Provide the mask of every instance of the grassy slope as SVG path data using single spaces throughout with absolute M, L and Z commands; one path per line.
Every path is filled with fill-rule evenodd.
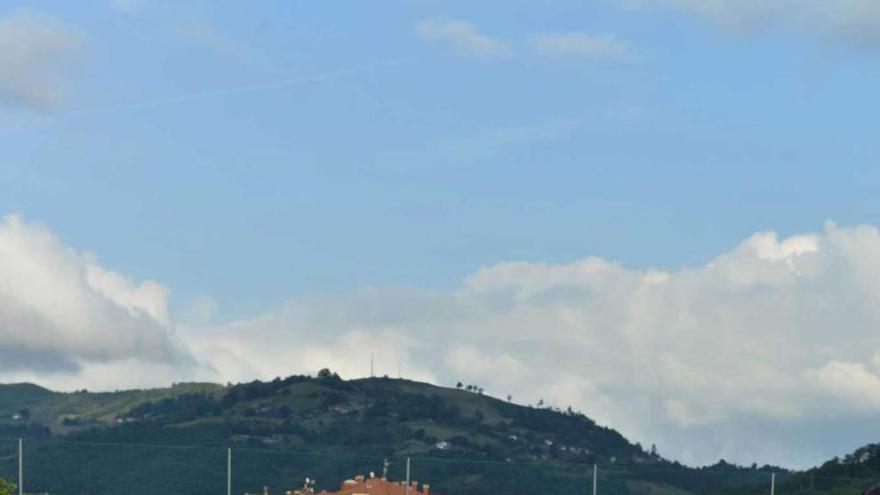
M 93 393 L 76 392 L 70 393 L 59 393 L 31 384 L 0 384 L 0 425 L 14 426 L 23 423 L 12 419 L 13 415 L 24 409 L 30 411 L 30 421 L 48 425 L 56 433 L 67 433 L 98 425 L 112 425 L 117 417 L 125 414 L 134 406 L 150 401 L 155 401 L 193 393 L 208 394 L 220 396 L 226 388 L 218 384 L 202 383 L 184 383 L 165 388 Z M 80 426 L 64 426 L 64 418 L 77 419 Z

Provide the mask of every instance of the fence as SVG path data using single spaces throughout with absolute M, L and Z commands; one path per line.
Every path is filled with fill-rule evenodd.
M 856 495 L 879 481 L 856 471 L 832 477 L 805 473 L 794 474 L 737 468 L 727 465 L 695 470 L 667 463 L 637 464 L 605 463 L 600 465 L 567 463 L 544 460 L 525 462 L 456 459 L 451 451 L 447 457 L 425 456 L 395 457 L 355 454 L 342 451 L 326 452 L 296 452 L 259 448 L 231 448 L 89 442 L 50 438 L 46 439 L 0 439 L 0 477 L 18 485 L 19 494 L 86 495 L 158 495 L 237 495 L 268 492 L 276 495 L 303 487 L 306 477 L 314 481 L 315 490 L 337 491 L 344 480 L 359 474 L 413 482 L 430 483 L 430 494 L 462 495 L 525 494 L 555 493 L 569 495 Z

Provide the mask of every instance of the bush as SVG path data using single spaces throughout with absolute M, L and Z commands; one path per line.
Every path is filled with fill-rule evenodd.
M 13 495 L 16 493 L 17 485 L 8 482 L 0 477 L 0 495 Z

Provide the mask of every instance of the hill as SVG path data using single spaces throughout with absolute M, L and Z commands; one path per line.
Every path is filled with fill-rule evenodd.
M 236 482 L 252 490 L 269 483 L 279 489 L 298 485 L 305 476 L 317 477 L 327 489 L 355 473 L 382 469 L 383 459 L 391 459 L 391 475 L 402 478 L 403 457 L 413 457 L 414 471 L 424 480 L 431 480 L 440 493 L 461 494 L 526 490 L 571 490 L 588 493 L 593 463 L 602 465 L 600 477 L 604 493 L 667 495 L 684 495 L 748 486 L 767 479 L 770 468 L 744 468 L 722 463 L 697 470 L 669 461 L 575 411 L 518 405 L 482 394 L 478 388 L 447 388 L 401 379 L 375 378 L 346 381 L 325 369 L 317 377 L 293 376 L 268 382 L 257 381 L 228 387 L 210 384 L 180 384 L 164 389 L 93 393 L 58 393 L 27 384 L 0 386 L 0 429 L 27 437 L 31 484 L 51 493 L 63 493 L 73 486 L 91 493 L 110 493 L 125 485 L 127 493 L 145 493 L 160 482 L 163 492 L 204 493 L 224 487 L 226 446 L 235 451 Z M 13 472 L 11 444 L 7 443 L 7 467 L 0 466 L 0 474 Z M 135 484 L 132 472 L 153 474 Z M 105 491 L 93 487 L 99 479 Z
M 880 444 L 870 444 L 859 448 L 847 455 L 829 460 L 821 465 L 801 472 L 791 473 L 777 485 L 776 493 L 783 495 L 859 495 L 874 486 L 880 484 Z M 743 495 L 765 491 L 766 486 L 759 485 L 745 486 L 725 490 L 725 495 Z
M 30 384 L 0 385 L 0 424 L 7 432 L 24 431 L 24 427 L 46 426 L 50 433 L 82 438 L 160 442 L 173 440 L 166 432 L 178 439 L 182 429 L 197 445 L 203 445 L 332 450 L 357 446 L 359 452 L 383 455 L 436 455 L 518 461 L 556 459 L 590 464 L 603 461 L 650 462 L 658 459 L 610 428 L 599 426 L 582 414 L 521 406 L 462 389 L 450 389 L 411 381 L 382 378 L 345 381 L 332 374 L 315 378 L 302 376 L 236 385 L 230 388 L 212 384 L 179 384 L 163 389 L 92 393 L 86 391 L 58 393 Z

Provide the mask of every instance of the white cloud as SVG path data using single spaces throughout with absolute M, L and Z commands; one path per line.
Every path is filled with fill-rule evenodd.
M 393 375 L 400 361 L 407 376 L 451 385 L 459 380 L 480 385 L 499 396 L 509 393 L 524 403 L 542 399 L 561 407 L 574 406 L 646 444 L 657 443 L 665 454 L 690 462 L 709 462 L 719 459 L 807 465 L 880 437 L 875 419 L 880 410 L 880 331 L 880 234 L 874 227 L 829 228 L 824 232 L 779 239 L 773 232 L 758 233 L 703 266 L 671 271 L 633 269 L 595 257 L 567 264 L 503 263 L 476 271 L 453 293 L 368 289 L 345 297 L 298 299 L 257 319 L 232 323 L 193 335 L 193 346 L 216 345 L 253 368 L 242 374 L 228 373 L 227 379 L 277 376 L 329 366 L 350 377 L 366 375 L 371 351 L 376 351 L 378 372 Z
M 622 0 L 625 5 L 638 7 L 653 6 L 667 7 L 693 13 L 712 20 L 720 24 L 737 30 L 752 31 L 772 26 L 781 26 L 825 39 L 857 45 L 877 45 L 880 41 L 880 3 L 871 0 L 651 0 Z
M 178 320 L 184 323 L 199 325 L 207 325 L 214 321 L 218 308 L 217 302 L 213 298 L 206 296 L 200 296 L 193 301 L 191 305 L 178 316 Z
M 611 35 L 597 35 L 575 32 L 567 33 L 544 33 L 533 36 L 530 40 L 531 47 L 538 55 L 551 58 L 575 58 L 591 60 L 621 60 L 631 58 L 632 54 L 629 44 Z
M 96 263 L 94 259 L 86 258 L 86 281 L 91 288 L 119 306 L 126 308 L 134 317 L 145 315 L 150 317 L 165 327 L 170 324 L 170 317 L 168 307 L 168 289 L 154 281 L 146 281 L 138 285 L 120 274 L 107 270 Z
M 0 101 L 43 111 L 51 108 L 62 100 L 63 93 L 61 89 L 64 70 L 82 44 L 83 39 L 76 29 L 53 19 L 29 13 L 19 13 L 0 19 Z
M 166 369 L 165 376 L 197 373 L 199 366 L 170 327 L 166 289 L 155 282 L 136 283 L 97 264 L 92 257 L 78 253 L 64 246 L 46 228 L 24 223 L 16 216 L 7 216 L 0 222 L 0 378 L 6 381 L 33 377 L 43 383 L 60 384 L 85 381 L 84 376 L 97 377 L 96 367 L 104 369 L 118 365 L 121 372 L 106 376 L 94 385 L 113 381 L 118 386 L 144 383 L 135 375 L 139 372 L 132 364 L 139 363 L 152 369 Z
M 847 408 L 862 407 L 866 413 L 875 413 L 880 407 L 880 376 L 863 362 L 843 362 L 832 360 L 819 368 L 810 370 L 804 374 L 818 389 L 826 391 L 830 396 L 839 398 Z
M 485 58 L 492 58 L 505 57 L 511 55 L 511 49 L 508 43 L 477 31 L 474 25 L 468 22 L 457 21 L 424 20 L 417 23 L 416 31 L 422 38 L 447 44 L 460 53 Z

